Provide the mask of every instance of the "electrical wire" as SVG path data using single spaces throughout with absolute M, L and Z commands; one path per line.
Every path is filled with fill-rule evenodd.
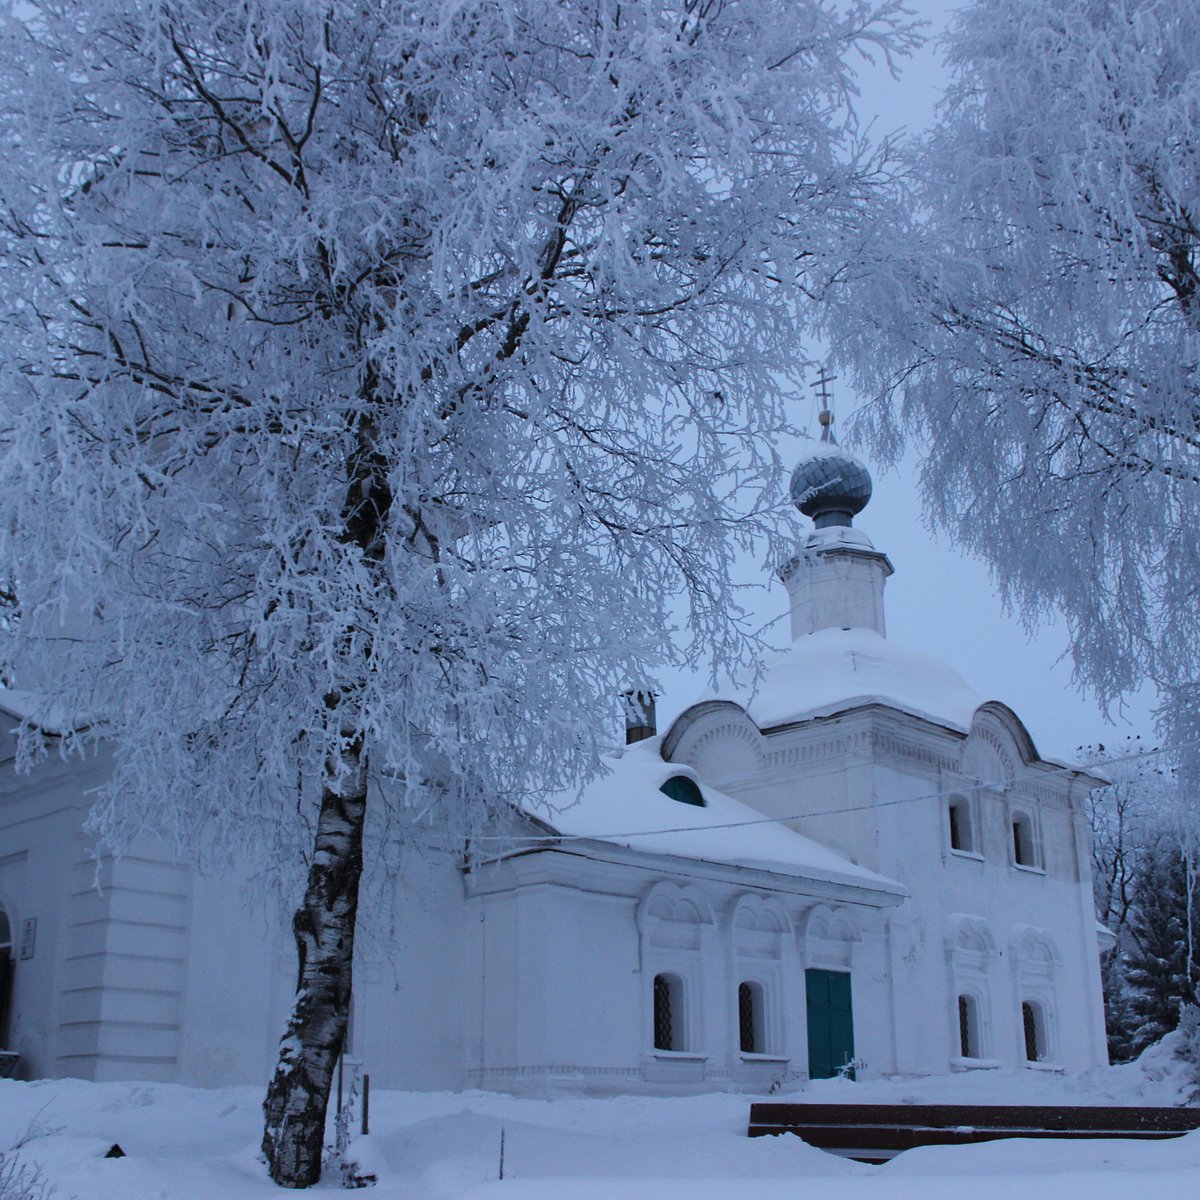
M 557 845 L 566 842 L 591 841 L 612 841 L 686 833 L 729 830 L 762 825 L 773 825 L 828 816 L 836 816 L 940 799 L 951 793 L 941 790 L 919 795 L 838 808 L 803 812 L 787 815 L 701 825 L 680 826 L 658 829 L 607 833 L 577 834 L 560 833 L 541 835 L 485 835 L 475 838 L 475 842 L 501 842 L 514 846 Z M 1118 756 L 1104 756 L 1067 769 L 1083 773 L 1092 768 L 1159 755 L 1167 752 L 1165 747 L 1153 747 Z M 1011 780 L 988 781 L 975 776 L 960 776 L 968 791 L 1006 794 L 1015 785 Z

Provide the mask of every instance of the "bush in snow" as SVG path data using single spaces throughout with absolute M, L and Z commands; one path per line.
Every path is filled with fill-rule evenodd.
M 58 1193 L 43 1177 L 39 1168 L 24 1163 L 11 1153 L 0 1153 L 0 1200 L 49 1200 Z
M 1188 1063 L 1189 1069 L 1188 1075 L 1192 1090 L 1188 1101 L 1194 1103 L 1200 1096 L 1200 1004 L 1186 1003 L 1180 1009 L 1179 1030 L 1181 1041 L 1178 1053 Z

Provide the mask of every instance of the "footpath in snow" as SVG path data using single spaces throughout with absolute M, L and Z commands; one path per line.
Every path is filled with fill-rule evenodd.
M 517 1099 L 492 1093 L 379 1093 L 372 1095 L 370 1137 L 357 1142 L 358 1156 L 380 1181 L 367 1195 L 379 1200 L 786 1200 L 818 1195 L 821 1200 L 1074 1200 L 1125 1200 L 1140 1194 L 1159 1200 L 1193 1200 L 1200 1195 L 1200 1132 L 1161 1142 L 1018 1140 L 909 1151 L 881 1168 L 854 1163 L 808 1147 L 795 1136 L 748 1139 L 746 1127 L 751 1097 L 723 1094 L 687 1098 Z M 10 1176 L 16 1166 L 39 1173 L 46 1187 L 25 1192 L 0 1185 L 0 1200 L 256 1200 L 286 1194 L 269 1183 L 257 1154 L 262 1091 L 250 1088 L 207 1090 L 139 1083 L 96 1084 L 67 1080 L 24 1083 L 0 1080 L 0 1140 Z M 1071 1077 L 1036 1071 L 986 1071 L 917 1080 L 856 1083 L 829 1080 L 779 1098 L 834 1102 L 1176 1105 L 1188 1099 L 1187 1074 L 1169 1039 L 1133 1064 Z M 332 1170 L 316 1191 L 337 1190 Z M 504 1180 L 499 1179 L 501 1130 L 504 1135 Z M 116 1142 L 126 1157 L 103 1157 Z

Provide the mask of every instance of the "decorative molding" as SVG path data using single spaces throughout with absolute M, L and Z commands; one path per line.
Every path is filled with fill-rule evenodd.
M 973 914 L 953 913 L 946 918 L 946 947 L 948 957 L 963 958 L 978 956 L 997 957 L 999 953 L 994 937 L 986 920 L 982 917 Z
M 649 924 L 666 922 L 690 925 L 714 924 L 714 915 L 709 899 L 701 889 L 693 885 L 681 885 L 668 881 L 652 884 L 645 892 L 637 909 L 636 919 L 638 929 L 644 932 Z
M 737 931 L 756 931 L 777 934 L 791 933 L 793 926 L 784 907 L 776 898 L 754 893 L 746 893 L 735 898 L 727 909 L 727 926 L 737 935 Z

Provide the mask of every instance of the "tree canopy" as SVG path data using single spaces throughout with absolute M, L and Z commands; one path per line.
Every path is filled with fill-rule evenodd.
M 906 217 L 881 230 L 875 264 L 861 273 L 853 300 L 831 314 L 832 338 L 870 401 L 861 427 L 886 458 L 914 440 L 928 449 L 921 476 L 932 520 L 990 563 L 1005 597 L 1032 622 L 1053 611 L 1066 615 L 1077 676 L 1109 704 L 1150 679 L 1160 689 L 1171 744 L 1193 750 L 1200 737 L 1200 375 L 1200 275 L 1200 9 L 1178 0 L 979 0 L 958 12 L 945 43 L 953 80 L 934 126 L 911 150 Z
M 612 726 L 596 715 L 624 687 L 649 687 L 656 663 L 678 654 L 729 663 L 747 649 L 726 567 L 736 548 L 770 532 L 778 478 L 772 448 L 818 296 L 858 258 L 881 166 L 855 136 L 850 55 L 902 51 L 912 38 L 896 0 L 233 0 L 37 0 L 4 18 L 0 68 L 0 389 L 0 556 L 19 602 L 6 677 L 49 698 L 70 744 L 103 734 L 114 748 L 116 772 L 97 809 L 96 828 L 116 839 L 147 825 L 208 847 L 250 846 L 286 862 L 304 850 L 310 877 L 295 922 L 302 980 L 268 1107 L 267 1151 L 274 1177 L 293 1184 L 314 1179 L 330 1067 L 342 1042 L 368 794 L 398 822 L 436 807 L 461 819 L 594 772 Z M 688 611 L 682 651 L 672 641 L 671 605 L 682 596 Z

